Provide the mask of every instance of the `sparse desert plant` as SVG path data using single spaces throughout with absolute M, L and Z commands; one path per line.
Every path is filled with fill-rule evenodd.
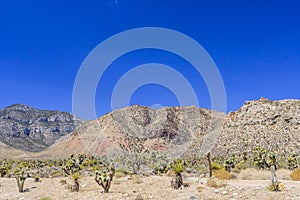
M 21 194 L 24 190 L 24 185 L 25 181 L 28 176 L 27 177 L 27 173 L 25 169 L 16 169 L 14 172 L 14 177 L 16 178 L 18 187 L 18 190 Z
M 6 176 L 7 171 L 5 167 L 4 166 L 0 166 L 0 177 L 4 177 L 5 174 Z
M 271 191 L 275 191 L 279 192 L 284 190 L 284 186 L 283 183 L 279 182 L 275 184 L 271 183 L 273 184 L 269 185 L 268 190 Z
M 181 173 L 184 171 L 184 165 L 185 163 L 183 159 L 177 159 L 179 160 L 174 160 L 171 164 L 170 166 L 174 173 L 174 175 L 171 181 L 171 187 L 175 188 L 176 189 L 180 188 L 183 184 L 183 181 Z
M 130 173 L 126 168 L 120 167 L 122 168 L 117 168 L 115 171 L 115 175 L 113 175 L 117 178 L 125 177 L 126 176 L 130 174 Z M 100 168 L 96 169 L 99 170 L 99 169 Z
M 255 166 L 259 169 L 267 169 L 273 166 L 277 169 L 277 159 L 275 153 L 262 148 L 263 147 L 257 146 L 255 150 L 253 152 L 253 162 L 254 166 Z
M 296 168 L 298 169 L 294 169 L 290 175 L 291 179 L 295 181 L 300 181 L 300 168 Z
M 288 169 L 291 169 L 292 170 L 296 168 L 300 168 L 300 156 L 295 155 L 297 154 L 294 154 L 290 155 L 287 159 L 287 164 L 288 162 L 287 166 L 288 164 Z
M 213 171 L 212 166 L 211 154 L 210 151 L 207 155 L 207 158 L 209 170 L 209 177 L 212 177 L 212 169 Z
M 229 172 L 223 169 L 219 169 L 221 170 L 217 170 L 213 172 L 214 177 L 218 178 L 216 179 L 226 180 L 230 180 L 231 178 L 231 176 Z
M 34 178 L 35 182 L 40 182 L 40 178 L 38 174 L 34 174 Z
M 212 171 L 213 170 L 219 170 L 225 168 L 220 164 L 215 162 L 211 162 Z
M 67 176 L 71 179 L 72 179 L 74 183 L 71 187 L 71 192 L 76 191 L 74 192 L 78 192 L 79 190 L 79 181 L 78 181 L 81 176 L 81 175 L 80 171 L 82 170 L 82 166 L 78 163 L 82 162 L 82 158 L 76 160 L 74 156 L 75 155 L 71 155 L 70 157 L 65 163 L 62 167 L 62 170 L 65 174 Z
M 139 184 L 143 183 L 143 182 L 140 176 L 138 175 L 133 175 L 133 176 L 132 180 L 134 184 Z
M 214 177 L 210 177 L 207 181 L 207 186 L 216 188 L 225 187 L 227 185 L 227 181 L 225 180 L 221 180 Z
M 275 166 L 273 166 L 269 169 L 271 169 L 271 182 L 272 182 L 270 186 L 268 187 L 269 191 L 274 191 L 279 192 L 284 190 L 284 186 L 283 183 L 279 182 L 277 178 L 276 171 L 276 170 Z
M 226 171 L 230 172 L 231 170 L 231 169 L 235 168 L 235 167 L 237 160 L 235 157 L 231 157 L 225 161 L 224 166 Z
M 167 173 L 170 168 L 170 167 L 167 163 L 161 162 L 157 163 L 153 163 L 150 165 L 148 166 L 152 169 L 153 169 L 156 174 L 163 174 Z
M 103 188 L 105 193 L 108 193 L 110 188 L 113 177 L 115 173 L 115 168 L 113 167 L 105 167 L 101 170 L 99 170 L 95 171 L 95 180 L 98 184 L 99 185 Z
M 4 160 L 0 162 L 1 163 L 0 168 L 0 177 L 4 177 L 7 173 L 8 174 L 9 171 L 12 167 L 12 161 L 10 160 Z
M 71 191 L 74 192 L 79 192 L 79 180 L 81 176 L 80 172 L 75 172 L 77 173 L 72 174 L 72 176 L 71 176 L 73 180 L 74 183 L 71 187 Z
M 67 184 L 66 179 L 62 179 L 61 178 L 60 183 L 63 185 Z

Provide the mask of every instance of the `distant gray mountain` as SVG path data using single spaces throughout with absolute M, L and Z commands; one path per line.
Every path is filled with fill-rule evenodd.
M 0 110 L 0 141 L 8 145 L 17 149 L 34 152 L 40 151 L 46 148 L 54 143 L 57 139 L 70 133 L 79 125 L 83 122 L 75 116 L 69 113 L 65 112 L 55 111 L 41 110 L 24 105 L 19 104 L 15 104 Z

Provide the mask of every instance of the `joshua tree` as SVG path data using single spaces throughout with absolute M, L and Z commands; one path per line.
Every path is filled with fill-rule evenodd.
M 71 191 L 73 192 L 76 191 L 74 192 L 79 192 L 79 181 L 78 181 L 80 177 L 81 176 L 79 172 L 75 172 L 77 173 L 72 174 L 71 178 L 73 179 L 74 183 L 75 184 L 71 186 Z
M 181 173 L 184 171 L 184 164 L 185 164 L 184 160 L 180 159 L 176 160 L 174 160 L 171 164 L 170 166 L 174 173 L 174 175 L 171 181 L 171 187 L 175 188 L 176 189 L 180 188 L 183 184 L 183 181 Z
M 4 177 L 4 176 L 6 173 L 7 172 L 5 167 L 4 166 L 0 166 L 0 177 Z
M 99 185 L 103 187 L 105 193 L 108 193 L 110 188 L 113 177 L 115 173 L 115 168 L 113 167 L 105 167 L 100 171 L 96 170 L 95 173 L 95 180 L 98 184 Z
M 15 170 L 14 174 L 17 181 L 18 189 L 21 194 L 24 190 L 23 191 L 25 181 L 28 176 L 28 174 L 24 172 L 26 171 L 23 169 L 19 170 Z
M 70 159 L 68 159 L 62 167 L 62 169 L 66 176 L 67 176 L 72 179 L 73 179 L 74 183 L 75 184 L 71 186 L 71 191 L 74 192 L 72 191 L 78 192 L 79 190 L 79 181 L 78 181 L 81 175 L 80 171 L 82 168 L 82 167 L 79 163 L 80 161 L 75 159 L 73 155 L 71 155 Z
M 209 168 L 209 177 L 212 177 L 212 169 L 211 158 L 211 154 L 210 151 L 207 155 L 207 157 Z

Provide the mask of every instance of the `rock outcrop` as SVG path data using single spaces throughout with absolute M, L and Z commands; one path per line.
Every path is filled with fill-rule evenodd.
M 54 111 L 49 111 L 36 109 L 29 106 L 19 104 L 15 104 L 0 110 L 0 141 L 10 146 L 20 150 L 30 151 L 34 152 L 43 150 L 51 145 L 58 139 L 62 136 L 66 135 L 74 131 L 75 127 L 82 123 L 82 121 L 71 114 L 66 112 Z
M 290 154 L 296 154 L 300 155 L 300 100 L 289 100 L 271 101 L 262 97 L 260 100 L 254 101 L 247 101 L 238 111 L 229 113 L 226 118 L 222 133 L 216 146 L 214 149 L 214 155 L 217 156 L 229 157 L 233 155 L 238 155 L 244 152 L 249 154 L 258 147 L 274 152 L 278 155 L 287 156 Z

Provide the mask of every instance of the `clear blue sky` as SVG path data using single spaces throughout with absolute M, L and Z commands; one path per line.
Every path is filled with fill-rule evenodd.
M 2 0 L 0 4 L 0 108 L 16 103 L 20 103 L 43 109 L 52 109 L 72 112 L 72 90 L 76 74 L 82 62 L 89 52 L 101 42 L 111 36 L 125 30 L 141 27 L 163 27 L 179 31 L 193 38 L 203 46 L 214 60 L 223 78 L 227 96 L 227 111 L 238 109 L 245 100 L 258 99 L 263 96 L 272 100 L 281 99 L 300 99 L 299 89 L 300 85 L 300 1 L 283 0 L 279 1 L 251 1 L 229 0 L 225 1 L 175 0 L 114 0 L 84 1 L 30 0 L 26 1 Z M 201 107 L 210 107 L 210 101 L 207 89 L 200 76 L 196 75 L 187 62 L 177 56 L 158 50 L 142 50 L 131 53 L 116 60 L 109 68 L 99 83 L 96 96 L 97 112 L 99 116 L 110 111 L 110 98 L 113 86 L 120 77 L 124 73 L 134 66 L 150 62 L 157 62 L 171 66 L 178 70 L 195 86 Z M 178 104 L 174 95 L 166 88 L 156 85 L 146 85 L 135 92 L 131 99 L 131 104 L 151 105 L 159 104 L 172 106 Z

